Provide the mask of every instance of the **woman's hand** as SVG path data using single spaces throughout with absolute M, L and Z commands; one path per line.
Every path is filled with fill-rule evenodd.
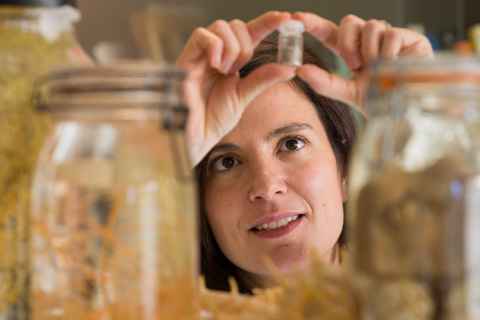
M 422 35 L 407 29 L 391 27 L 386 21 L 374 20 L 366 21 L 353 15 L 344 16 L 339 25 L 312 13 L 295 13 L 292 17 L 303 22 L 306 30 L 332 51 L 343 58 L 353 74 L 353 79 L 346 79 L 329 73 L 313 65 L 304 65 L 297 70 L 297 75 L 305 81 L 320 94 L 343 101 L 358 107 L 363 112 L 362 106 L 366 89 L 368 84 L 367 68 L 370 64 L 378 59 L 393 59 L 404 56 L 421 57 L 433 57 L 433 51 L 428 39 Z
M 291 80 L 295 75 L 295 69 L 284 65 L 271 64 L 263 66 L 251 73 L 248 77 L 240 79 L 238 72 L 251 58 L 255 47 L 267 36 L 274 31 L 283 23 L 291 18 L 290 13 L 269 12 L 247 23 L 239 20 L 235 20 L 228 22 L 221 20 L 215 22 L 207 28 L 199 28 L 194 31 L 177 61 L 177 66 L 187 71 L 189 75 L 185 83 L 185 96 L 190 112 L 187 122 L 186 135 L 190 158 L 193 165 L 197 165 L 213 146 L 237 124 L 243 112 L 247 106 L 256 96 L 277 83 Z

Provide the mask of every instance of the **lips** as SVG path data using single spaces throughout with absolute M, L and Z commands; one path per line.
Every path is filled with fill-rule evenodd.
M 274 214 L 263 218 L 258 220 L 249 230 L 256 235 L 263 238 L 274 238 L 286 235 L 292 231 L 302 223 L 304 219 L 305 215 L 304 213 L 287 213 L 283 214 Z
M 290 215 L 283 217 L 270 217 L 259 223 L 255 225 L 252 229 L 256 231 L 268 230 L 275 229 L 281 227 L 282 227 L 293 221 L 297 220 L 303 214 L 296 214 L 294 215 Z
M 271 239 L 283 237 L 289 234 L 303 224 L 305 220 L 305 214 L 298 214 L 293 216 L 282 218 L 272 222 L 266 225 L 264 224 L 257 226 L 251 229 L 251 232 L 258 237 L 266 239 Z

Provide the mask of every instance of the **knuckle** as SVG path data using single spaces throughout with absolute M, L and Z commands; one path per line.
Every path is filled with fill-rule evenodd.
M 201 37 L 205 35 L 207 31 L 205 28 L 201 27 L 196 27 L 198 28 L 195 28 L 192 34 L 195 37 Z
M 211 42 L 212 46 L 213 46 L 217 48 L 221 48 L 223 46 L 223 42 L 220 38 L 216 37 L 215 37 L 211 39 Z
M 230 46 L 229 47 L 227 51 L 227 54 L 233 57 L 238 57 L 241 51 L 241 50 L 238 44 L 233 44 Z
M 249 33 L 247 25 L 245 22 L 238 19 L 235 19 L 230 22 L 231 29 L 238 34 L 244 34 L 249 35 Z
M 241 59 L 243 61 L 247 61 L 252 57 L 253 53 L 253 48 L 251 47 L 243 47 L 239 54 L 239 59 Z
M 397 31 L 393 29 L 389 29 L 384 32 L 384 40 L 390 40 L 388 41 L 394 40 L 399 36 Z
M 231 20 L 230 24 L 232 25 L 239 26 L 245 26 L 245 22 L 241 21 L 243 20 L 238 19 L 235 19 Z
M 360 18 L 352 14 L 349 14 L 347 15 L 341 19 L 341 24 L 345 24 L 354 23 L 360 21 Z
M 215 36 L 211 36 L 204 39 L 203 40 L 207 48 L 215 50 L 221 49 L 223 46 L 223 41 L 219 38 Z
M 343 39 L 339 44 L 339 50 L 345 54 L 354 54 L 355 52 L 356 44 L 351 42 L 352 41 L 348 41 L 348 39 Z
M 223 29 L 228 26 L 228 23 L 224 20 L 223 20 L 219 19 L 221 20 L 217 20 L 212 24 L 212 28 L 216 30 Z
M 269 16 L 276 17 L 281 15 L 281 12 L 279 11 L 270 11 L 266 13 L 265 12 L 265 16 Z
M 367 21 L 365 25 L 364 30 L 370 32 L 376 32 L 381 31 L 386 29 L 386 22 L 373 19 L 368 21 Z
M 229 59 L 234 59 L 239 55 L 240 49 L 239 45 L 235 43 L 230 43 L 225 45 L 224 46 L 224 50 L 225 58 L 231 60 Z
M 368 29 L 374 29 L 378 27 L 379 27 L 380 23 L 378 20 L 373 19 L 366 21 L 365 28 Z
M 378 55 L 378 48 L 372 47 L 367 47 L 364 52 L 363 54 L 369 59 L 375 59 Z

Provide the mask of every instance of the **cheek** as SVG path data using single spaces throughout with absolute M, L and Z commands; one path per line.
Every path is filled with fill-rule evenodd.
M 336 167 L 335 162 L 322 160 L 312 162 L 315 164 L 305 166 L 297 173 L 295 180 L 302 183 L 297 184 L 297 190 L 308 204 L 313 213 L 311 218 L 313 230 L 310 235 L 312 237 L 316 247 L 323 252 L 330 250 L 338 240 L 343 226 L 344 217 L 343 208 L 343 199 L 341 185 L 341 180 Z
M 228 234 L 228 230 L 239 224 L 238 223 L 239 215 L 236 213 L 240 212 L 238 197 L 238 193 L 235 188 L 220 188 L 215 185 L 216 184 L 206 185 L 205 194 L 205 208 L 207 213 L 207 217 L 209 222 L 216 237 L 220 241 L 219 237 L 223 237 L 223 234 Z
M 306 199 L 311 205 L 319 203 L 325 204 L 325 202 L 342 205 L 342 196 L 341 181 L 335 161 L 330 159 L 319 159 L 303 166 L 298 170 L 296 172 L 293 182 Z

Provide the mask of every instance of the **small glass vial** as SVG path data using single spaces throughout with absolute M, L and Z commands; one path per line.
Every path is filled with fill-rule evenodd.
M 304 26 L 302 22 L 293 20 L 285 23 L 279 27 L 278 58 L 279 63 L 291 65 L 296 66 L 301 66 L 303 62 L 303 38 Z

